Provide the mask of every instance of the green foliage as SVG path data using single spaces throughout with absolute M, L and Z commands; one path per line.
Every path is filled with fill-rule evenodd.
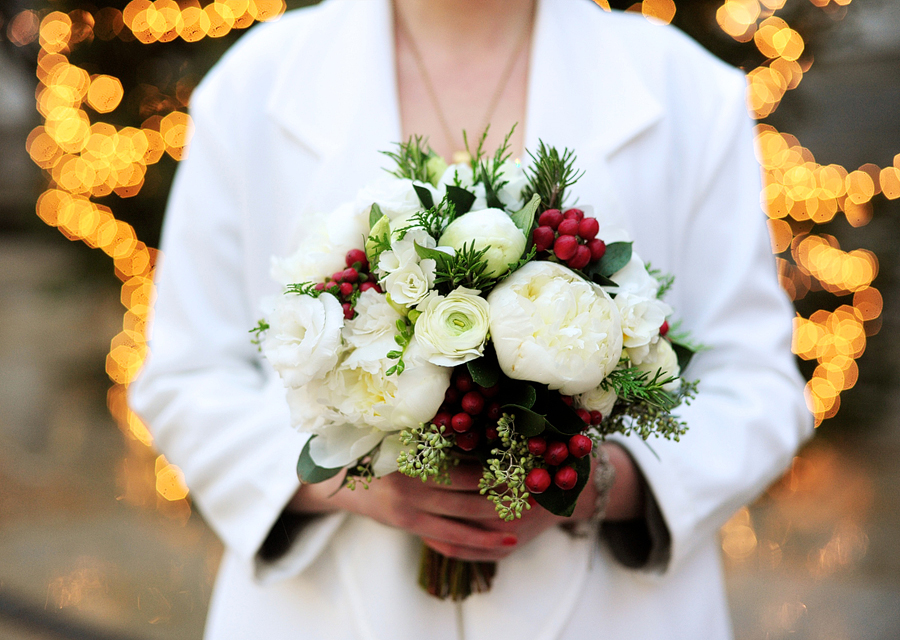
M 306 484 L 313 484 L 325 481 L 334 476 L 342 470 L 342 468 L 326 468 L 318 466 L 311 458 L 310 449 L 311 442 L 316 436 L 314 435 L 307 441 L 300 454 L 297 465 L 297 474 L 300 481 Z
M 494 208 L 504 209 L 504 204 L 499 200 L 498 192 L 509 182 L 503 178 L 502 165 L 511 157 L 510 140 L 517 125 L 513 126 L 504 138 L 504 140 L 491 159 L 484 159 L 483 145 L 490 127 L 485 129 L 476 152 L 478 157 L 477 161 L 473 160 L 473 170 L 478 180 L 484 185 L 487 205 Z
M 525 170 L 529 181 L 523 192 L 524 200 L 530 200 L 536 193 L 541 199 L 541 211 L 556 208 L 560 209 L 565 205 L 566 189 L 572 186 L 584 174 L 574 169 L 575 156 L 572 150 L 564 149 L 561 155 L 555 147 L 546 145 L 540 140 L 537 154 L 528 152 L 533 161 L 532 167 Z
M 431 183 L 431 168 L 428 163 L 437 156 L 423 136 L 416 135 L 411 137 L 405 142 L 397 143 L 398 151 L 382 151 L 382 153 L 392 159 L 397 167 L 394 171 L 388 172 L 401 179 L 409 179 L 427 183 Z
M 366 456 L 366 458 L 359 460 L 355 466 L 348 469 L 341 485 L 351 490 L 355 490 L 360 483 L 364 489 L 368 489 L 370 484 L 374 479 L 374 472 L 372 466 L 372 455 Z
M 405 317 L 397 320 L 396 325 L 398 332 L 394 339 L 400 349 L 391 351 L 386 354 L 386 358 L 397 360 L 397 362 L 386 371 L 386 375 L 402 374 L 405 369 L 405 364 L 403 357 L 413 337 L 414 331 L 412 324 Z
M 407 449 L 400 453 L 397 460 L 399 471 L 407 476 L 420 479 L 424 482 L 430 478 L 441 484 L 449 484 L 449 466 L 457 462 L 449 456 L 450 450 L 453 446 L 453 441 L 444 436 L 446 428 L 424 423 L 412 429 L 405 430 L 400 433 L 401 444 Z
M 658 269 L 653 268 L 649 262 L 645 266 L 648 273 L 656 279 L 659 284 L 659 288 L 657 292 L 657 298 L 662 300 L 674 284 L 675 276 L 672 274 L 665 273 Z
M 315 289 L 315 283 L 309 282 L 288 284 L 285 290 L 285 294 L 305 295 L 314 298 L 318 298 L 323 293 L 329 292 L 328 289 L 335 288 L 339 285 L 334 285 L 325 289 L 319 290 Z
M 530 495 L 525 486 L 525 479 L 528 473 L 535 465 L 538 460 L 528 451 L 527 438 L 515 430 L 513 417 L 504 413 L 498 422 L 497 429 L 501 446 L 493 449 L 479 484 L 480 493 L 493 502 L 500 518 L 508 522 L 521 517 L 524 510 L 531 509 L 528 500 Z
M 627 377 L 619 378 L 623 391 L 631 387 L 632 394 L 627 402 L 617 403 L 612 413 L 600 426 L 603 435 L 619 432 L 625 435 L 636 434 L 646 441 L 651 435 L 677 441 L 687 430 L 687 424 L 671 413 L 672 409 L 683 403 L 687 405 L 696 397 L 698 381 L 682 381 L 679 390 L 674 393 L 669 393 L 655 387 L 664 383 L 658 373 L 652 380 L 644 381 L 645 391 L 636 390 L 639 384 L 621 382 Z M 658 394 L 665 394 L 664 399 Z
M 269 330 L 271 326 L 263 319 L 259 319 L 257 325 L 258 326 L 248 331 L 255 336 L 251 339 L 251 343 L 257 346 L 261 351 L 261 343 L 265 336 L 265 332 Z
M 427 259 L 434 259 L 436 263 L 435 271 L 434 288 L 443 295 L 447 295 L 458 287 L 462 286 L 480 291 L 484 294 L 507 275 L 508 271 L 495 276 L 485 274 L 488 265 L 484 257 L 491 246 L 475 250 L 475 240 L 456 251 L 455 255 L 450 255 L 438 250 L 416 245 L 416 249 L 420 258 Z
M 411 224 L 399 230 L 402 235 L 413 228 L 422 228 L 433 238 L 437 240 L 444 232 L 448 225 L 454 221 L 458 216 L 456 206 L 449 196 L 445 196 L 439 203 L 416 213 L 412 216 Z
M 489 341 L 485 346 L 482 357 L 471 360 L 467 363 L 467 369 L 476 384 L 486 388 L 494 387 L 499 381 L 502 374 L 500 369 L 495 350 L 492 344 Z

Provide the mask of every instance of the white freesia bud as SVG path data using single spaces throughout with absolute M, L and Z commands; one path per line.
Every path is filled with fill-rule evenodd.
M 672 313 L 672 308 L 665 303 L 655 298 L 648 298 L 621 291 L 615 298 L 615 302 L 621 314 L 624 339 L 623 343 L 626 348 L 636 348 L 651 344 L 658 339 L 660 328 L 668 315 Z
M 316 298 L 305 295 L 284 295 L 279 297 L 269 320 L 270 327 L 262 345 L 264 354 L 288 387 L 298 387 L 323 376 L 336 365 L 341 347 L 341 332 L 344 322 L 343 310 L 339 301 L 332 294 L 325 293 Z
M 486 300 L 479 295 L 480 291 L 459 287 L 445 297 L 433 291 L 417 308 L 421 313 L 416 322 L 415 333 L 425 358 L 433 364 L 448 367 L 453 367 L 482 356 L 489 328 L 490 309 Z
M 490 333 L 502 371 L 511 378 L 544 383 L 566 395 L 575 395 L 595 389 L 617 364 L 622 350 L 622 330 L 618 309 L 610 297 L 597 286 L 584 280 L 561 265 L 545 261 L 533 261 L 515 271 L 495 288 L 487 298 L 491 314 Z
M 659 370 L 661 379 L 680 376 L 680 370 L 677 355 L 668 340 L 661 339 L 649 347 L 649 351 L 640 364 L 636 365 L 640 370 L 648 372 L 651 380 Z M 667 391 L 671 393 L 677 392 L 680 387 L 681 383 L 680 378 L 662 387 Z
M 578 395 L 574 397 L 574 403 L 577 408 L 582 408 L 588 411 L 599 411 L 604 417 L 609 415 L 617 399 L 617 395 L 613 389 L 604 390 L 601 385 L 594 389 Z
M 439 241 L 439 245 L 452 247 L 457 251 L 474 244 L 475 251 L 489 247 L 484 257 L 488 265 L 484 273 L 489 276 L 500 275 L 508 269 L 508 265 L 517 261 L 523 255 L 526 245 L 526 237 L 505 212 L 499 209 L 490 208 L 477 211 L 472 211 L 454 220 L 445 230 Z

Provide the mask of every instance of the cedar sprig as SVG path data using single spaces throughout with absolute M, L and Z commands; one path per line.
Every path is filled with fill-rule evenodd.
M 626 436 L 633 433 L 646 440 L 653 435 L 678 442 L 687 430 L 687 424 L 665 408 L 644 399 L 638 399 L 626 404 L 617 404 L 610 415 L 598 426 L 604 435 L 618 432 Z M 682 381 L 679 391 L 671 395 L 671 402 L 674 407 L 682 404 L 689 405 L 696 396 L 699 381 Z
M 540 212 L 549 209 L 562 209 L 565 203 L 566 190 L 574 184 L 585 172 L 575 170 L 574 165 L 576 158 L 574 151 L 565 148 L 561 155 L 556 148 L 545 145 L 543 141 L 539 141 L 539 147 L 537 153 L 528 152 L 532 160 L 532 166 L 526 169 L 528 183 L 523 191 L 523 201 L 528 202 L 534 194 L 538 194 L 541 199 Z
M 388 172 L 401 179 L 408 179 L 425 183 L 429 182 L 429 173 L 428 162 L 437 155 L 429 145 L 427 138 L 419 135 L 413 135 L 405 142 L 397 143 L 398 151 L 380 151 L 385 155 L 392 159 L 396 165 L 396 169 Z

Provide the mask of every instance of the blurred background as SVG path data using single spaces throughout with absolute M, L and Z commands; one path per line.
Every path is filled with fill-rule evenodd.
M 178 468 L 153 451 L 152 437 L 124 403 L 124 392 L 145 357 L 144 328 L 153 300 L 152 275 L 162 214 L 170 180 L 186 145 L 190 92 L 210 66 L 249 27 L 307 3 L 276 0 L 4 0 L 0 13 L 0 503 L 0 637 L 12 639 L 199 639 L 221 547 L 192 506 Z M 766 208 L 782 284 L 797 304 L 793 350 L 808 381 L 806 398 L 819 426 L 816 438 L 799 454 L 788 474 L 751 507 L 740 510 L 721 531 L 737 639 L 896 640 L 900 635 L 900 466 L 898 370 L 898 215 L 900 211 L 900 3 L 892 0 L 646 0 L 608 4 L 682 29 L 749 76 L 748 108 L 759 123 L 757 141 L 766 184 L 760 198 Z

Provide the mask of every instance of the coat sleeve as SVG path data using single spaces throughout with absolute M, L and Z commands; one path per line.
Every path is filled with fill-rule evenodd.
M 745 81 L 742 74 L 729 71 L 723 82 L 725 95 L 706 131 L 701 163 L 675 236 L 670 239 L 678 248 L 673 266 L 677 282 L 668 299 L 693 339 L 705 346 L 683 374 L 687 380 L 700 380 L 698 398 L 678 410 L 690 429 L 680 442 L 651 439 L 647 444 L 634 437 L 616 439 L 628 449 L 642 471 L 671 537 L 667 561 L 650 568 L 672 570 L 700 544 L 707 544 L 737 508 L 754 499 L 787 468 L 798 446 L 810 435 L 813 425 L 802 398 L 803 383 L 790 350 L 793 308 L 778 284 L 765 221 L 759 205 L 760 171 L 754 155 L 752 125 L 745 108 Z
M 257 559 L 258 578 L 267 573 L 256 554 L 299 485 L 294 467 L 306 438 L 291 427 L 283 388 L 277 376 L 264 366 L 248 332 L 260 315 L 251 300 L 244 268 L 245 252 L 241 230 L 246 218 L 247 197 L 240 155 L 235 149 L 233 129 L 221 105 L 229 103 L 212 81 L 201 85 L 192 97 L 192 116 L 196 124 L 188 157 L 180 164 L 170 197 L 161 241 L 162 260 L 155 279 L 158 291 L 148 362 L 129 392 L 133 408 L 147 422 L 159 450 L 182 469 L 196 505 L 229 550 L 248 560 Z M 317 554 L 343 519 L 335 515 L 316 519 L 304 528 L 290 555 L 291 572 L 300 572 Z

